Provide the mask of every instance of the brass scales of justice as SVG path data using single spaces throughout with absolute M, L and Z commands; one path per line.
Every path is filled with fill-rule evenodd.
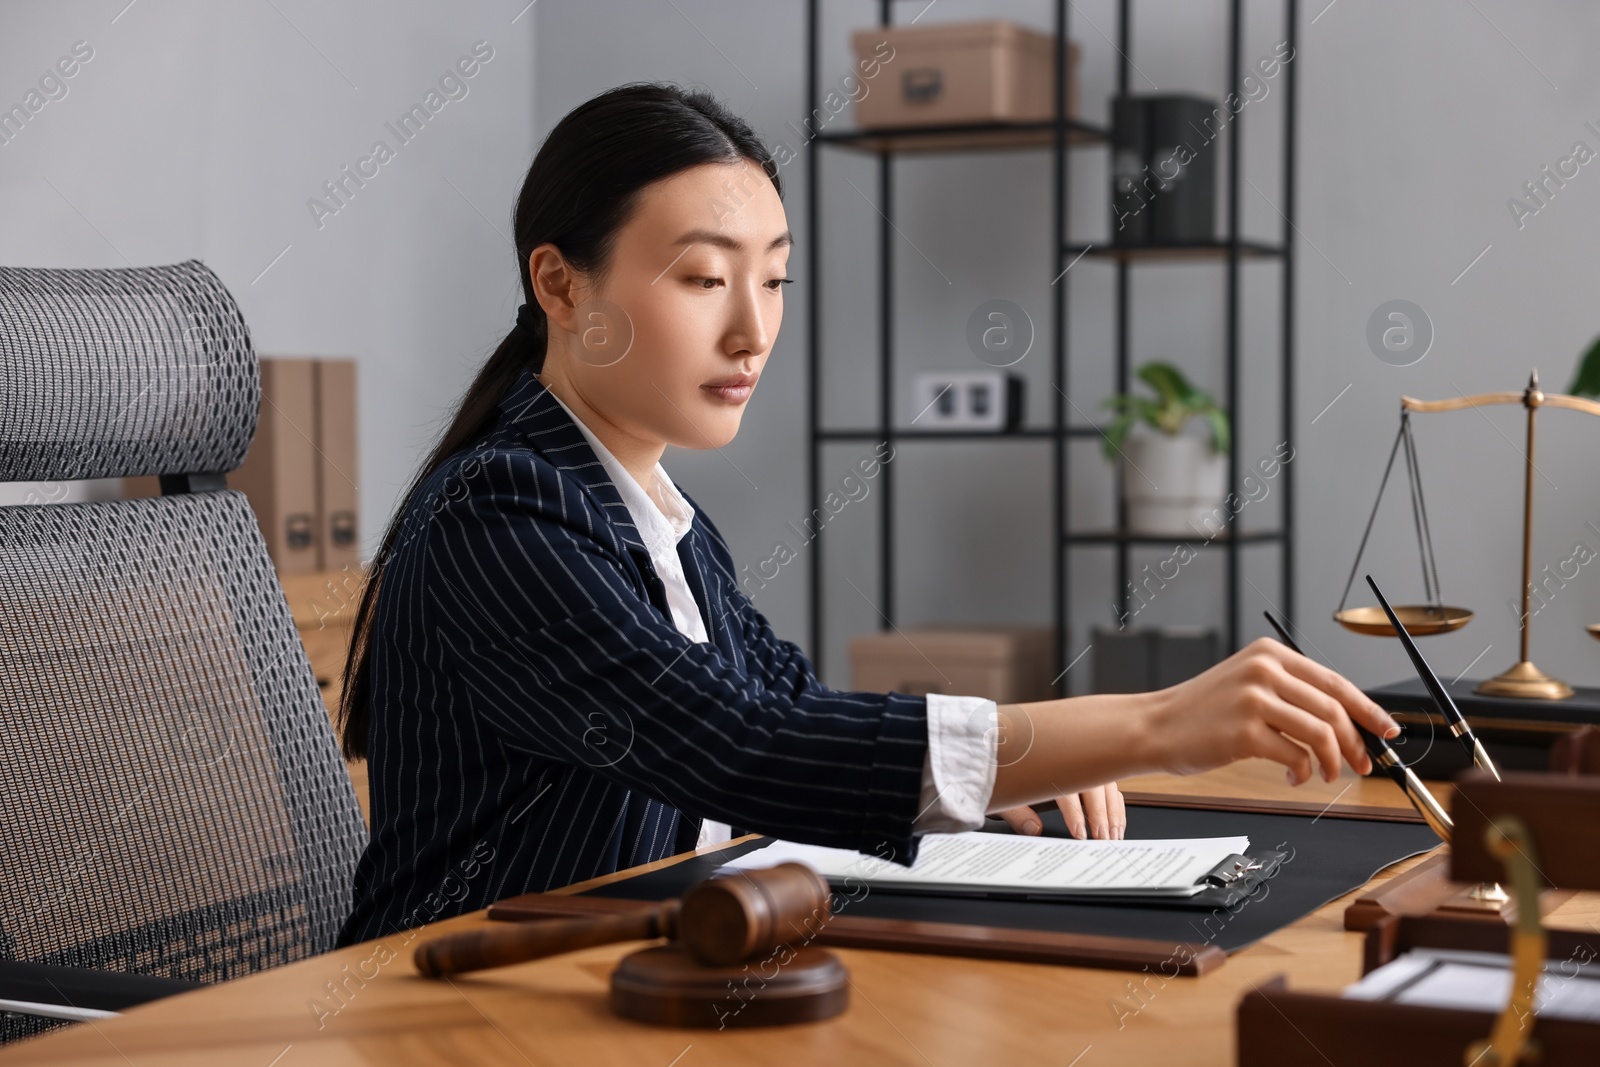
M 1443 604 L 1423 495 L 1416 448 L 1411 427 L 1411 413 L 1437 413 L 1494 405 L 1522 404 L 1526 410 L 1525 482 L 1523 498 L 1522 583 L 1519 660 L 1513 666 L 1474 687 L 1481 695 L 1538 700 L 1560 700 L 1574 695 L 1570 685 L 1543 672 L 1529 659 L 1532 531 L 1536 413 L 1541 406 L 1561 407 L 1600 416 L 1600 402 L 1569 395 L 1540 391 L 1536 370 L 1522 392 L 1493 392 L 1426 402 L 1402 395 L 1400 423 L 1379 490 L 1334 620 L 1355 633 L 1395 637 L 1395 630 L 1380 606 L 1345 608 L 1346 602 L 1398 452 L 1404 449 L 1414 522 L 1418 539 L 1426 604 L 1396 605 L 1394 610 L 1408 634 L 1417 637 L 1451 632 L 1465 625 L 1474 615 L 1470 610 Z M 1588 626 L 1589 634 L 1600 640 L 1600 623 Z

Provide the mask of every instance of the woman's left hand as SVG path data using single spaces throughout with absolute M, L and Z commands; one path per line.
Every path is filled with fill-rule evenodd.
M 1057 802 L 1069 832 L 1074 837 L 1107 840 L 1125 838 L 1126 820 L 1124 800 L 1115 782 L 1077 794 L 1060 797 Z M 1001 816 L 1016 833 L 1033 836 L 1042 833 L 1042 819 L 1031 807 L 1024 806 L 1001 812 Z

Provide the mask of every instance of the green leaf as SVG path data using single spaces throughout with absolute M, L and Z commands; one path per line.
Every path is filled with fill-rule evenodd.
M 1153 361 L 1144 364 L 1137 370 L 1137 377 L 1153 388 L 1166 405 L 1177 404 L 1188 405 L 1194 389 L 1180 370 L 1171 364 Z
M 1228 452 L 1231 446 L 1231 431 L 1230 422 L 1225 412 L 1213 405 L 1201 412 L 1209 424 L 1212 432 L 1212 445 L 1215 452 L 1222 453 Z
M 1567 390 L 1569 394 L 1583 396 L 1600 397 L 1600 338 L 1598 336 L 1581 358 L 1572 383 Z
M 1138 417 L 1131 412 L 1120 415 L 1105 427 L 1102 448 L 1103 454 L 1108 461 L 1116 462 L 1121 448 Z
M 1104 428 L 1105 438 L 1101 449 L 1108 460 L 1115 460 L 1133 427 L 1140 421 L 1159 429 L 1161 425 L 1159 419 L 1163 409 L 1153 401 L 1145 397 L 1129 396 L 1120 398 L 1127 401 L 1121 414 Z
M 1157 414 L 1155 423 L 1164 433 L 1174 436 L 1180 434 L 1186 424 L 1195 412 L 1182 403 L 1173 402 L 1163 405 Z
M 1159 428 L 1161 415 L 1164 409 L 1156 403 L 1144 397 L 1135 397 L 1135 408 L 1140 417 L 1149 425 Z

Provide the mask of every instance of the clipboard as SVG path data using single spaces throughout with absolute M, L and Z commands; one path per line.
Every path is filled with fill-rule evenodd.
M 1068 889 L 1044 892 L 1012 888 L 979 887 L 967 888 L 956 885 L 932 885 L 875 878 L 861 881 L 874 893 L 939 898 L 1109 905 L 1188 908 L 1208 911 L 1237 908 L 1262 886 L 1276 875 L 1290 854 L 1273 850 L 1252 848 L 1246 854 L 1230 853 L 1194 882 L 1207 887 L 1189 896 L 1131 891 L 1099 893 Z M 850 888 L 845 878 L 829 878 L 830 885 L 837 890 Z

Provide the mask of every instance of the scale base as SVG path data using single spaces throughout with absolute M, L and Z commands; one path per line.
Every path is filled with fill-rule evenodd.
M 1480 695 L 1532 700 L 1562 700 L 1574 695 L 1574 690 L 1567 683 L 1547 675 L 1530 661 L 1524 660 L 1495 676 L 1485 680 L 1473 689 Z
M 1492 883 L 1474 886 L 1453 882 L 1448 878 L 1450 859 L 1446 852 L 1440 851 L 1422 861 L 1406 872 L 1371 886 L 1346 908 L 1343 921 L 1345 930 L 1364 932 L 1378 925 L 1390 916 L 1443 916 L 1492 920 L 1497 923 L 1515 922 L 1516 906 L 1513 900 L 1496 898 L 1505 896 L 1505 891 Z M 1570 890 L 1545 889 L 1541 895 L 1541 913 L 1546 915 L 1576 894 Z

